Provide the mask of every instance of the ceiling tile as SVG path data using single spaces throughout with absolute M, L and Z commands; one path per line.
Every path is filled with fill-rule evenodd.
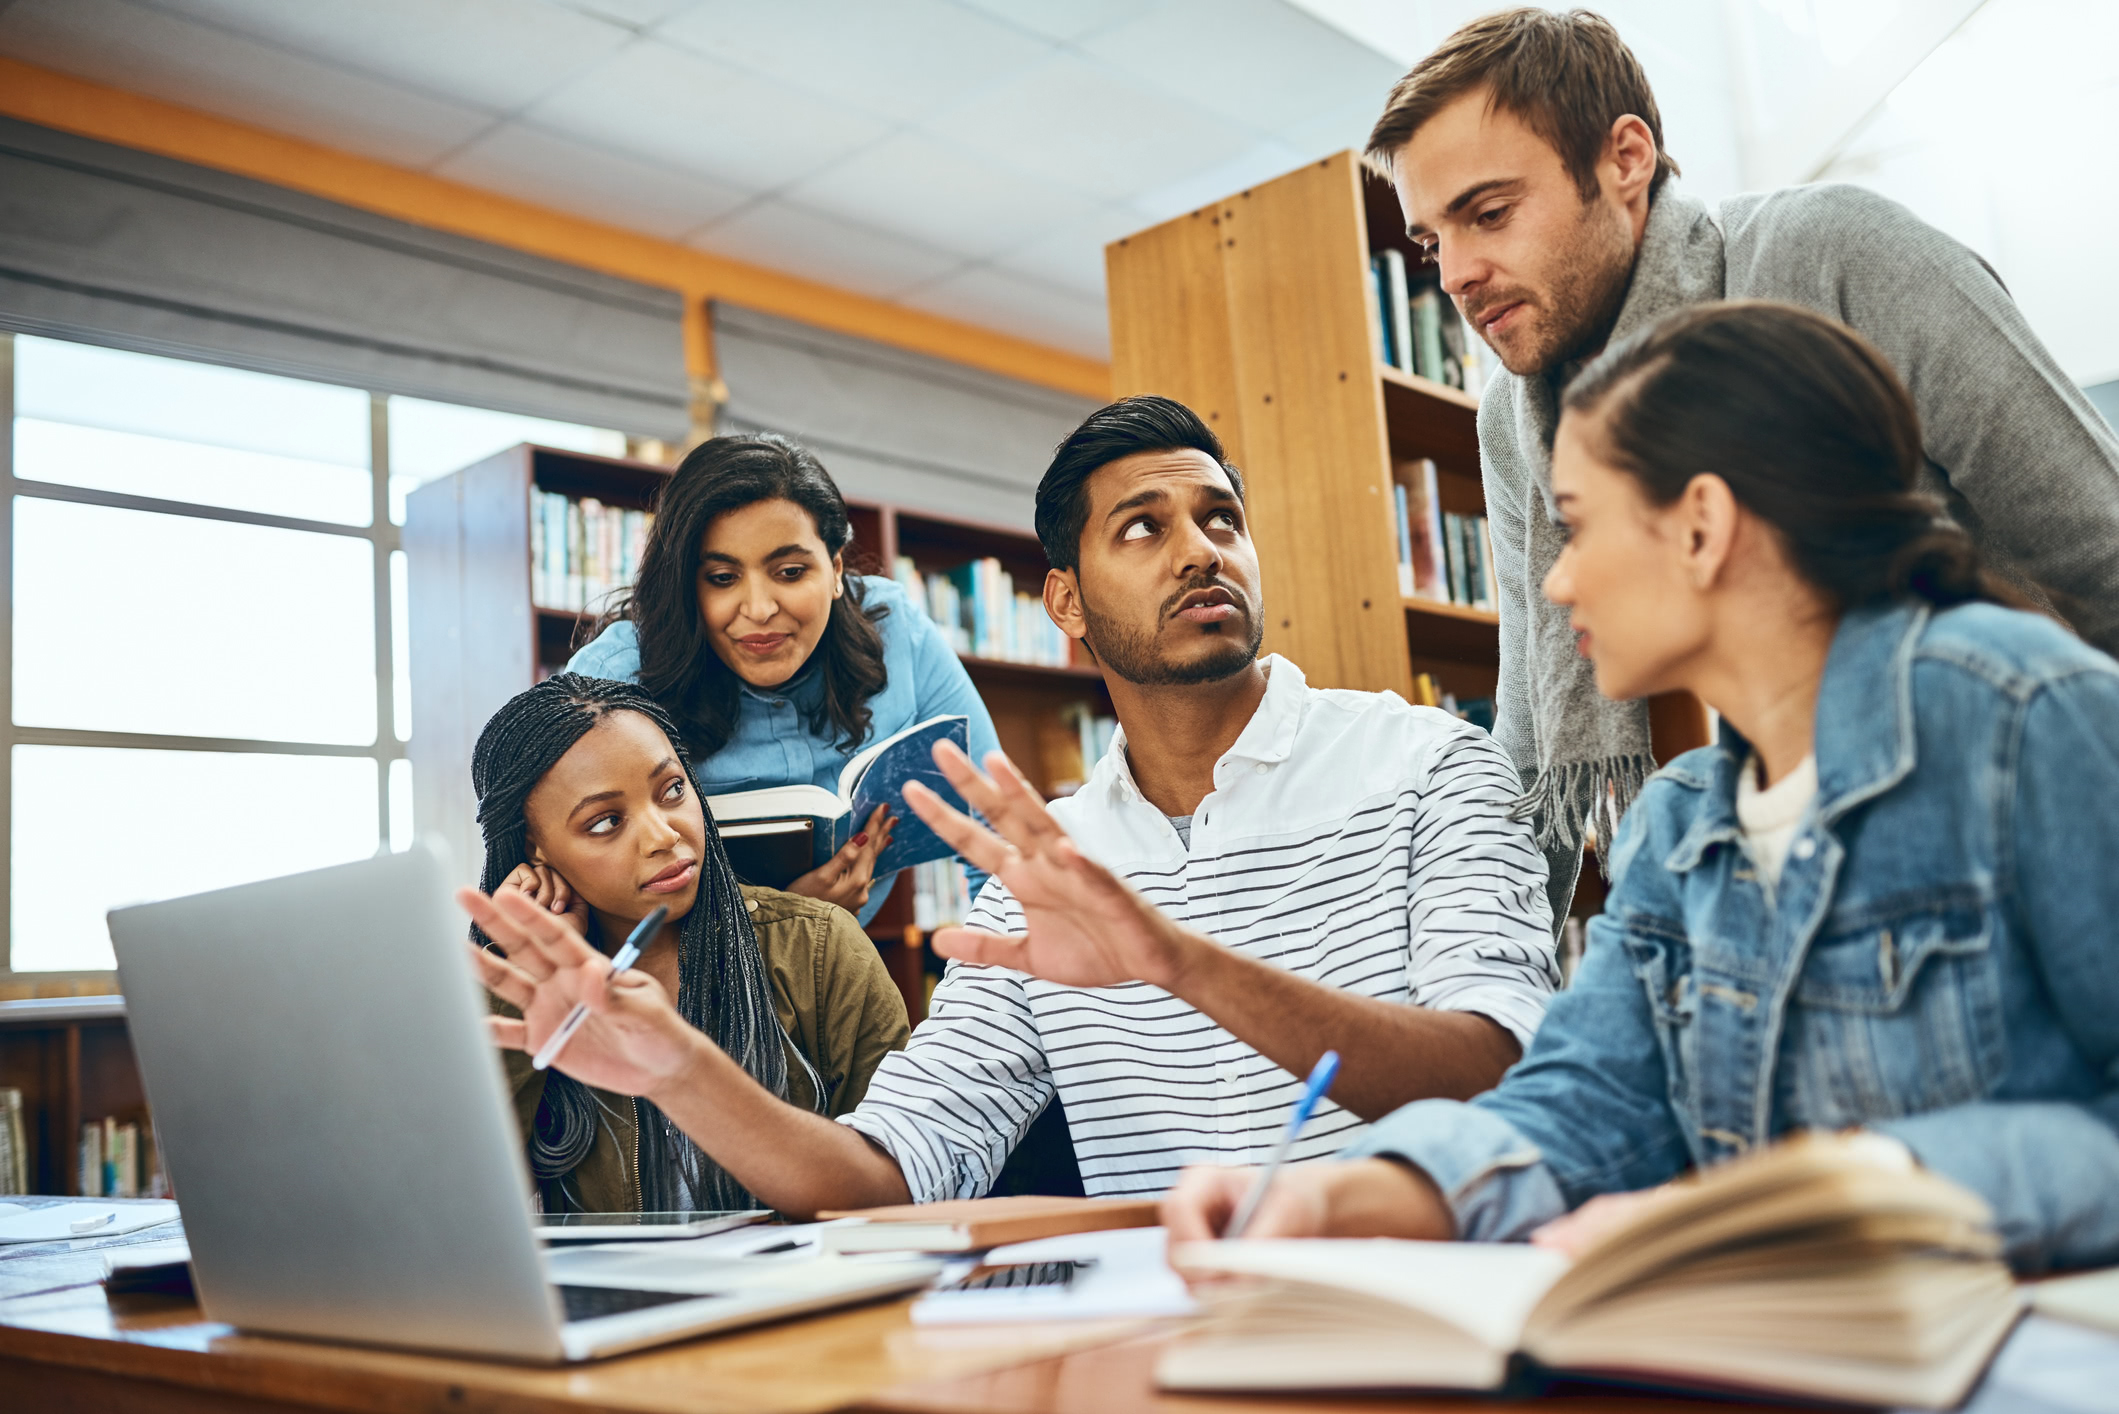
M 1121 207 L 1103 208 L 1087 219 L 1043 235 L 991 262 L 998 267 L 1101 302 L 1106 298 L 1104 247 L 1153 223 L 1136 211 Z
M 888 119 L 907 121 L 1033 65 L 1050 54 L 1050 43 L 942 0 L 810 0 L 799 6 L 760 5 L 754 0 L 704 0 L 657 30 L 658 36 L 716 59 L 840 101 Z
M 355 69 L 499 113 L 516 110 L 629 40 L 629 29 L 556 6 L 495 0 L 364 0 L 359 4 L 289 4 L 282 0 L 155 0 L 157 8 L 176 11 L 287 47 L 334 66 Z
M 888 299 L 961 266 L 964 258 L 775 198 L 764 198 L 693 235 L 690 245 L 859 293 Z
M 644 30 L 652 27 L 691 6 L 696 0 L 551 0 L 551 2 L 578 13 Z
M 0 55 L 398 164 L 422 167 L 491 125 L 492 117 L 468 107 L 431 98 L 383 81 L 321 64 L 228 32 L 120 0 L 20 0 L 0 12 Z
M 988 12 L 1009 23 L 1054 40 L 1070 42 L 1153 8 L 1159 0 L 964 0 L 965 4 Z
M 1095 358 L 1109 358 L 1108 320 L 1104 304 L 988 267 L 971 268 L 903 297 L 901 304 Z
M 1028 176 L 1005 165 L 907 132 L 890 138 L 806 180 L 786 194 L 802 204 L 887 230 L 929 246 L 980 259 L 1022 244 L 1041 231 L 1084 218 L 1097 207 L 1092 197 Z
M 1070 55 L 1059 55 L 1026 75 L 984 91 L 922 122 L 921 130 L 1045 180 L 1066 183 L 1105 199 L 1122 199 L 1179 173 L 1230 159 L 1259 140 L 1256 133 L 1161 95 L 1154 87 Z
M 793 181 L 882 136 L 886 126 L 865 114 L 650 39 L 637 41 L 533 106 L 523 115 L 541 126 L 750 190 L 765 190 Z
M 1160 185 L 1134 198 L 1128 205 L 1139 214 L 1143 225 L 1164 221 L 1287 173 L 1303 163 L 1307 155 L 1280 142 L 1268 140 L 1232 160 L 1192 173 L 1180 180 Z
M 735 209 L 750 197 L 736 188 L 591 147 L 521 123 L 508 122 L 456 152 L 434 169 L 440 176 L 666 239 L 676 239 Z
M 1165 91 L 1233 121 L 1270 133 L 1344 103 L 1351 97 L 1371 97 L 1379 112 L 1390 86 L 1401 76 L 1402 66 L 1280 0 L 1168 0 L 1161 7 L 1126 24 L 1102 31 L 1082 41 L 1083 51 Z

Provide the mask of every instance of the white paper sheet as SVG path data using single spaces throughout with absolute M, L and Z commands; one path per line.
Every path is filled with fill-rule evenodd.
M 1097 1320 L 1192 1315 L 1197 1309 L 1182 1278 L 1166 1264 L 1166 1230 L 1156 1227 L 1073 1234 L 995 1248 L 982 1260 L 985 1265 L 1071 1260 L 1096 1262 L 1067 1288 L 1009 1288 L 962 1292 L 932 1291 L 913 1306 L 910 1318 L 919 1325 L 983 1324 L 1030 1321 Z M 944 1277 L 967 1271 L 979 1264 L 966 1262 Z
M 0 1244 L 30 1243 L 75 1240 L 91 1241 L 126 1234 L 176 1219 L 180 1213 L 174 1201 L 128 1202 L 100 1202 L 88 1200 L 0 1214 Z M 85 1231 L 73 1231 L 73 1223 L 102 1217 L 110 1214 L 110 1221 Z

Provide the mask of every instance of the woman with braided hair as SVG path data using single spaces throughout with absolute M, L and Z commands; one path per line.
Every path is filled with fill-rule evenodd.
M 670 910 L 660 935 L 645 945 L 633 984 L 659 987 L 690 1027 L 711 1040 L 768 1094 L 816 1114 L 837 1115 L 858 1103 L 881 1056 L 904 1045 L 909 1030 L 902 1001 L 871 943 L 844 910 L 814 900 L 738 884 L 695 785 L 678 730 L 650 695 L 631 684 L 561 673 L 511 700 L 488 722 L 476 746 L 472 770 L 486 848 L 482 892 L 517 891 L 568 922 L 584 945 L 607 955 L 658 905 Z M 754 1197 L 645 1099 L 593 1087 L 598 1076 L 566 1074 L 571 1053 L 553 1070 L 537 1073 L 518 1049 L 507 1060 L 531 1162 L 546 1212 L 754 1208 Z M 525 1022 L 512 1005 L 528 1000 L 541 963 L 533 956 L 504 961 L 485 932 L 473 925 L 482 975 L 500 1000 L 494 1031 L 503 1045 L 519 1042 Z

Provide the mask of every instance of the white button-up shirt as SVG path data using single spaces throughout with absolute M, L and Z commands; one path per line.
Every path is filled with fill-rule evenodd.
M 1484 1014 L 1528 1044 L 1557 980 L 1543 859 L 1526 825 L 1507 816 L 1519 784 L 1505 753 L 1481 730 L 1435 709 L 1412 707 L 1394 694 L 1311 689 L 1294 664 L 1272 655 L 1266 694 L 1192 816 L 1189 848 L 1132 781 L 1122 732 L 1081 791 L 1052 808 L 1078 845 L 1167 913 L 1231 949 L 1328 985 L 1386 1001 Z M 884 1058 L 857 1110 L 842 1118 L 897 1159 L 916 1202 L 984 1194 L 1014 1145 L 1055 1092 L 1063 1101 L 1086 1189 L 1093 1195 L 1153 1194 L 1169 1186 L 1184 1164 L 1259 1162 L 1274 1142 L 1303 1084 L 1182 1000 L 1143 982 L 1100 988 L 1065 987 L 1004 969 L 950 965 L 907 1049 Z M 1290 1158 L 1325 1158 L 1361 1134 L 1367 1125 L 1325 1100 Z M 1009 935 L 1025 931 L 1023 910 L 996 877 L 979 894 L 969 925 Z

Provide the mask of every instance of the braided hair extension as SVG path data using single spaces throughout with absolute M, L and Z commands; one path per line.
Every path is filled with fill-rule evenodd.
M 509 701 L 487 722 L 474 749 L 472 775 L 486 851 L 480 889 L 490 896 L 531 853 L 525 807 L 529 794 L 566 752 L 612 711 L 637 711 L 661 729 L 697 791 L 680 731 L 659 703 L 635 684 L 561 672 Z M 779 1024 L 762 954 L 713 817 L 701 797 L 705 833 L 696 900 L 680 925 L 677 1009 L 684 1020 L 713 1040 L 769 1092 L 784 1099 L 789 1092 L 786 1034 Z M 640 1178 L 643 1207 L 652 1211 L 682 1207 L 751 1208 L 757 1201 L 651 1103 L 636 1100 L 640 1131 Z M 587 1086 L 555 1069 L 548 1072 L 529 1145 L 531 1165 L 550 1212 L 580 1207 L 566 1181 L 593 1146 L 599 1119 L 597 1101 Z M 491 940 L 474 925 L 473 940 L 491 948 Z M 811 1070 L 812 1094 L 821 1098 L 824 1088 Z

